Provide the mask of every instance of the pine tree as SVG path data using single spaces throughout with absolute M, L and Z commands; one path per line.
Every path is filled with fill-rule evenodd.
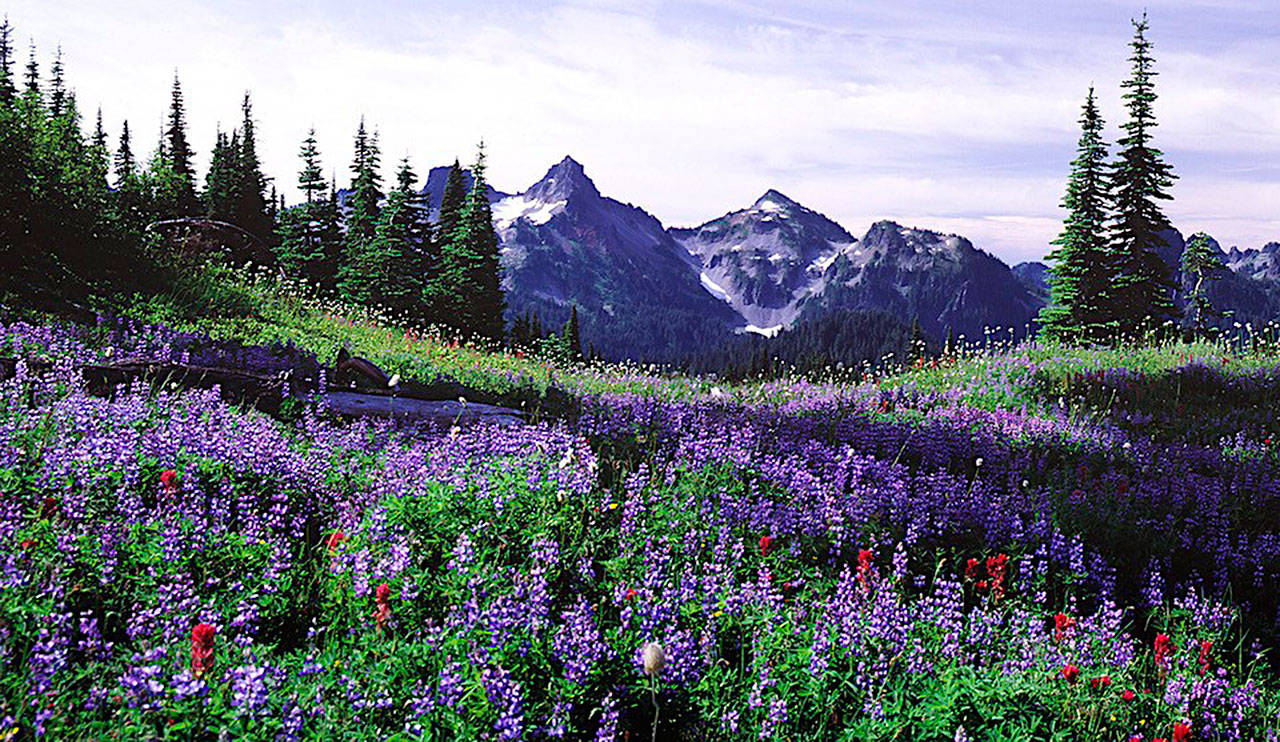
M 1188 239 L 1181 257 L 1181 267 L 1184 281 L 1194 277 L 1195 281 L 1189 293 L 1187 301 L 1187 316 L 1193 322 L 1190 326 L 1198 334 L 1203 333 L 1206 318 L 1214 316 L 1213 308 L 1207 295 L 1205 283 L 1219 278 L 1226 270 L 1218 252 L 1213 245 L 1210 236 L 1203 232 L 1197 232 Z
M 234 212 L 237 200 L 236 154 L 227 135 L 219 129 L 216 133 L 214 145 L 206 178 L 206 185 L 204 193 L 206 212 L 211 219 L 234 222 Z
M 167 169 L 172 180 L 173 202 L 172 206 L 178 215 L 194 215 L 199 213 L 199 201 L 196 194 L 194 166 L 192 162 L 194 154 L 187 139 L 183 97 L 179 79 L 175 73 L 172 90 L 168 126 L 165 132 L 165 146 L 163 154 L 167 161 Z
M 238 147 L 234 152 L 235 198 L 232 222 L 265 241 L 270 241 L 273 236 L 274 219 L 270 212 L 275 208 L 275 198 L 267 198 L 268 179 L 264 176 L 256 150 L 256 131 L 252 113 L 250 94 L 246 91 L 242 103 L 243 116 Z
M 315 129 L 311 128 L 304 140 L 299 154 L 303 162 L 303 166 L 299 174 L 298 184 L 308 203 L 316 201 L 323 197 L 327 185 L 323 176 L 315 133 Z
M 571 314 L 564 328 L 564 338 L 570 355 L 573 360 L 582 360 L 582 349 L 578 314 L 576 303 L 571 308 Z
M 435 229 L 436 242 L 441 244 L 449 242 L 457 226 L 459 217 L 467 196 L 467 190 L 462 169 L 456 159 L 446 179 Z
M 89 173 L 96 190 L 100 190 L 105 195 L 108 188 L 107 179 L 111 169 L 111 155 L 107 137 L 104 127 L 102 111 L 99 106 L 96 116 L 95 130 L 91 140 L 88 163 Z
M 1109 250 L 1106 232 L 1106 205 L 1111 197 L 1106 168 L 1107 146 L 1102 137 L 1104 122 L 1097 108 L 1093 88 L 1090 86 L 1080 121 L 1082 130 L 1062 206 L 1068 211 L 1062 232 L 1052 244 L 1058 247 L 1047 256 L 1053 263 L 1049 273 L 1050 302 L 1039 314 L 1040 330 L 1052 337 L 1068 341 L 1105 339 L 1116 331 L 1114 319 L 1109 313 L 1112 306 Z
M 12 69 L 12 61 L 13 51 L 11 38 L 12 34 L 12 28 L 7 16 L 0 25 L 0 108 L 8 108 L 12 106 L 16 98 L 17 90 L 13 80 Z
M 376 251 L 374 241 L 378 224 L 381 180 L 379 173 L 380 157 L 376 134 L 368 135 L 362 117 L 356 134 L 352 170 L 353 176 L 350 206 L 346 222 L 345 249 L 342 262 L 338 270 L 338 288 L 343 298 L 351 302 L 366 303 L 374 299 L 378 274 L 382 270 L 381 257 Z
M 481 143 L 473 170 L 473 185 L 458 216 L 456 227 L 441 244 L 439 266 L 432 276 L 428 292 L 433 315 L 443 322 L 463 332 L 494 340 L 501 340 L 504 328 L 503 320 L 504 304 L 499 275 L 499 242 L 493 226 L 485 179 L 485 154 Z
M 1162 160 L 1163 153 L 1151 145 L 1151 131 L 1156 125 L 1152 105 L 1156 98 L 1152 77 L 1156 76 L 1150 51 L 1151 43 L 1144 37 L 1148 27 L 1145 12 L 1141 21 L 1133 21 L 1135 33 L 1131 46 L 1131 76 L 1122 85 L 1129 117 L 1123 127 L 1125 134 L 1118 142 L 1120 149 L 1112 174 L 1115 197 L 1111 250 L 1114 292 L 1111 309 L 1123 333 L 1138 334 L 1147 322 L 1156 322 L 1176 314 L 1171 295 L 1173 288 L 1169 268 L 1156 251 L 1165 244 L 1159 233 L 1170 225 L 1156 201 L 1172 199 L 1167 190 L 1175 179 L 1171 166 Z
M 54 61 L 50 71 L 50 82 L 48 103 L 50 118 L 56 119 L 62 116 L 66 111 L 67 93 L 64 76 L 63 54 L 60 45 L 56 52 Z
M 376 280 L 375 301 L 401 313 L 416 316 L 420 314 L 420 298 L 422 294 L 422 280 L 414 237 L 417 214 L 412 202 L 414 197 L 413 187 L 417 180 L 406 156 L 397 172 L 397 185 L 388 196 L 379 216 L 371 252 L 379 257 L 380 268 Z
M 279 238 L 277 242 L 277 256 L 288 273 L 306 278 L 318 286 L 331 286 L 334 267 L 331 258 L 332 245 L 326 244 L 329 205 L 326 191 L 327 185 L 323 177 L 314 128 L 312 127 L 298 152 L 303 164 L 298 176 L 298 183 L 306 201 L 291 208 L 281 208 L 277 219 Z M 336 231 L 336 212 L 331 224 Z
M 114 172 L 116 179 L 116 185 L 119 189 L 126 179 L 136 174 L 137 164 L 131 148 L 131 138 L 128 121 L 124 120 L 118 148 L 114 160 Z

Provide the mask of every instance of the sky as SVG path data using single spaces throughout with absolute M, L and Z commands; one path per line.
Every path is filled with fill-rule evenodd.
M 185 93 L 190 137 L 203 172 L 217 130 L 238 126 L 242 93 L 251 90 L 263 167 L 290 201 L 297 200 L 298 147 L 314 126 L 326 167 L 347 183 L 353 136 L 361 117 L 379 132 L 387 180 L 404 155 L 422 176 L 430 166 L 473 160 L 477 141 L 485 141 L 491 184 L 506 192 L 524 190 L 567 154 L 578 160 L 606 196 L 641 206 L 669 226 L 693 226 L 749 205 L 771 187 L 834 219 L 858 237 L 879 218 L 960 235 L 1011 263 L 1043 257 L 1062 225 L 1061 199 L 1079 131 L 1080 106 L 1093 84 L 1113 143 L 1124 116 L 1119 83 L 1128 75 L 1132 19 L 1147 11 L 1158 75 L 1155 141 L 1178 177 L 1165 211 L 1184 233 L 1206 230 L 1225 246 L 1258 247 L 1280 236 L 1280 16 L 1273 0 L 1083 0 L 1055 2 L 988 0 L 800 0 L 786 3 L 628 0 L 545 2 L 393 0 L 389 2 L 234 0 L 120 0 L 108 3 L 59 0 L 8 0 L 0 6 L 14 26 L 19 49 L 33 40 L 44 71 L 61 45 L 68 79 L 88 120 L 100 105 L 113 141 L 127 118 L 138 150 L 151 150 L 160 133 L 175 70 Z

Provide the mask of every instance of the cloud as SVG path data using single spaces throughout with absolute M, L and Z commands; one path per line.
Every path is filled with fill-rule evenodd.
M 1061 224 L 1060 201 L 1085 90 L 1094 83 L 1114 141 L 1122 112 L 1118 83 L 1127 74 L 1130 4 L 1115 2 L 1022 6 L 988 0 L 957 4 L 812 1 L 785 5 L 745 2 L 563 2 L 558 4 L 393 2 L 359 8 L 337 2 L 256 4 L 145 0 L 99 6 L 58 0 L 11 0 L 9 11 L 20 37 L 33 34 L 46 55 L 62 42 L 71 79 L 87 112 L 100 103 L 113 130 L 127 116 L 141 149 L 154 146 L 175 67 L 182 75 L 193 144 L 207 158 L 216 126 L 236 126 L 243 90 L 253 90 L 263 164 L 289 198 L 296 198 L 297 147 L 310 125 L 316 127 L 326 166 L 345 183 L 352 136 L 362 113 L 380 133 L 387 173 L 403 155 L 412 155 L 417 170 L 471 156 L 481 136 L 489 146 L 492 182 L 503 190 L 521 190 L 567 153 L 582 161 L 605 194 L 644 206 L 668 224 L 695 224 L 747 204 L 774 186 L 860 233 L 876 218 L 891 218 L 963 234 L 1009 260 L 1042 255 Z M 1151 2 L 1157 71 L 1157 142 L 1181 176 L 1170 215 L 1214 224 L 1224 245 L 1279 239 L 1271 208 L 1280 173 L 1250 164 L 1280 156 L 1280 79 L 1272 63 L 1276 20 L 1255 2 Z

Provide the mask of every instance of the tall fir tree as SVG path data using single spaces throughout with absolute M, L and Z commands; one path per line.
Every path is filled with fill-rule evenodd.
M 245 92 L 242 103 L 242 121 L 238 148 L 235 152 L 235 203 L 232 222 L 268 243 L 273 239 L 274 219 L 271 213 L 275 208 L 275 199 L 267 197 L 268 180 L 263 174 L 257 152 L 256 129 L 253 117 L 250 94 Z
M 438 215 L 435 226 L 435 234 L 436 242 L 443 244 L 450 240 L 457 226 L 459 217 L 467 197 L 467 190 L 463 172 L 459 162 L 455 159 L 446 179 Z
M 167 161 L 167 176 L 173 181 L 165 187 L 173 192 L 172 205 L 178 215 L 194 215 L 199 213 L 200 206 L 195 187 L 195 170 L 193 162 L 194 153 L 187 139 L 184 101 L 179 78 L 175 72 L 171 95 L 170 108 L 165 135 L 165 145 L 163 154 Z
M 67 101 L 67 92 L 64 73 L 63 54 L 60 45 L 56 51 L 54 61 L 50 69 L 50 79 L 48 101 L 49 114 L 51 119 L 57 119 L 64 114 Z
M 222 221 L 234 221 L 234 212 L 237 199 L 237 189 L 236 154 L 226 133 L 219 129 L 215 135 L 215 141 L 206 178 L 204 194 L 206 213 L 210 218 Z
M 303 162 L 302 170 L 299 172 L 298 185 L 308 203 L 315 202 L 324 196 L 327 184 L 323 176 L 317 142 L 315 135 L 315 129 L 311 128 L 302 144 L 299 155 Z
M 323 177 L 314 127 L 302 143 L 299 153 L 302 165 L 298 175 L 298 184 L 306 199 L 292 208 L 281 208 L 277 218 L 277 255 L 287 273 L 305 278 L 318 286 L 330 286 L 333 269 L 324 240 L 323 212 L 327 207 L 325 192 L 327 187 Z
M 132 151 L 131 137 L 128 120 L 125 120 L 122 125 L 122 130 L 114 160 L 114 172 L 118 189 L 126 178 L 136 174 L 138 164 Z
M 378 276 L 382 268 L 382 256 L 376 252 L 375 239 L 381 198 L 380 154 L 376 134 L 369 135 L 362 117 L 355 139 L 352 167 L 353 178 L 346 224 L 345 246 L 343 258 L 338 270 L 338 289 L 344 299 L 358 303 L 367 303 L 375 300 Z
M 406 156 L 396 173 L 396 187 L 388 194 L 385 205 L 379 215 L 372 252 L 380 257 L 382 269 L 378 273 L 375 301 L 403 315 L 419 319 L 422 290 L 422 277 L 415 235 L 418 216 L 413 203 L 416 177 Z
M 582 360 L 583 357 L 578 313 L 576 303 L 571 308 L 570 316 L 564 328 L 564 339 L 571 358 L 574 360 Z
M 1096 105 L 1094 90 L 1090 87 L 1079 122 L 1082 129 L 1062 205 L 1068 211 L 1062 232 L 1052 244 L 1057 246 L 1047 257 L 1053 264 L 1049 272 L 1050 301 L 1039 315 L 1040 328 L 1046 335 L 1064 341 L 1101 340 L 1113 335 L 1117 329 L 1115 319 L 1110 313 L 1113 307 L 1111 266 L 1107 230 L 1107 204 L 1111 201 L 1110 183 L 1106 167 L 1107 147 L 1102 134 L 1105 125 Z
M 1175 178 L 1161 151 L 1153 147 L 1151 131 L 1156 125 L 1152 103 L 1156 100 L 1151 43 L 1146 39 L 1147 19 L 1145 12 L 1141 21 L 1133 21 L 1135 32 L 1131 45 L 1131 76 L 1122 83 L 1129 119 L 1123 124 L 1124 136 L 1118 140 L 1118 159 L 1112 170 L 1115 212 L 1111 235 L 1111 259 L 1113 278 L 1111 310 L 1122 332 L 1135 336 L 1147 327 L 1176 314 L 1172 298 L 1173 285 L 1169 267 L 1156 251 L 1166 244 L 1159 233 L 1170 226 L 1157 201 L 1172 199 L 1167 190 Z
M 1191 286 L 1186 301 L 1187 328 L 1198 334 L 1203 333 L 1206 319 L 1216 316 L 1214 310 L 1207 294 L 1207 282 L 1219 279 L 1226 270 L 1218 251 L 1214 246 L 1209 235 L 1203 232 L 1196 232 L 1187 241 L 1180 260 L 1184 284 L 1190 282 Z
M 451 301 L 457 312 L 458 330 L 494 341 L 500 341 L 503 336 L 505 303 L 500 283 L 499 242 L 493 224 L 485 177 L 486 159 L 482 142 L 472 169 L 473 184 L 459 215 L 457 225 L 450 239 L 442 246 L 440 271 L 433 278 L 440 281 L 452 282 L 458 289 Z
M 0 108 L 8 108 L 12 106 L 16 98 L 17 90 L 13 78 L 12 64 L 13 60 L 12 27 L 7 16 L 0 23 Z

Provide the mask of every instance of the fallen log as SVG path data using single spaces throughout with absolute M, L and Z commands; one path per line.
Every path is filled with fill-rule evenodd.
M 223 400 L 235 404 L 248 404 L 263 412 L 278 417 L 285 398 L 312 395 L 327 411 L 350 417 L 379 417 L 405 421 L 437 423 L 446 425 L 485 422 L 501 424 L 519 424 L 524 422 L 524 413 L 515 409 L 457 399 L 423 398 L 430 394 L 455 394 L 466 389 L 452 383 L 412 384 L 406 389 L 331 389 L 319 394 L 316 379 L 294 379 L 289 373 L 273 375 L 238 369 L 128 359 L 109 364 L 86 364 L 79 367 L 88 391 L 96 396 L 108 396 L 115 387 L 141 380 L 158 387 L 173 385 L 185 388 L 218 389 Z M 0 358 L 0 381 L 16 375 L 17 358 Z M 30 374 L 39 375 L 50 372 L 53 364 L 42 359 L 29 359 L 27 363 Z
M 464 403 L 457 400 L 430 400 L 346 391 L 329 391 L 318 397 L 322 406 L 337 414 L 355 417 L 375 416 L 407 421 L 436 423 L 441 425 L 466 424 L 480 422 L 507 425 L 524 423 L 523 413 L 514 409 L 479 403 L 469 402 Z

